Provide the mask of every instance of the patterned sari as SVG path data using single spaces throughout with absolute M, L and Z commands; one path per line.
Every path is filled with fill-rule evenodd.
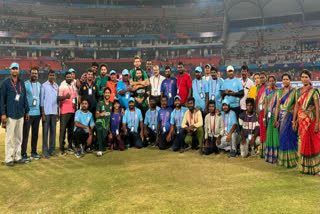
M 260 106 L 263 105 L 266 95 L 265 93 L 266 85 L 264 85 L 258 90 L 256 100 L 256 111 L 259 119 L 260 135 L 260 143 L 261 141 L 260 150 L 260 157 L 263 158 L 264 158 L 265 148 L 266 135 L 267 131 L 265 126 L 264 125 L 263 121 L 264 115 L 264 109 L 260 110 Z
M 279 142 L 279 133 L 278 129 L 273 127 L 273 125 L 275 118 L 275 109 L 277 101 L 277 89 L 270 91 L 266 88 L 266 92 L 267 98 L 266 96 L 267 106 L 267 134 L 266 141 L 265 146 L 266 144 L 265 153 L 265 161 L 269 163 L 276 163 L 278 162 Z
M 279 135 L 280 133 L 279 142 L 280 143 L 279 150 L 278 165 L 287 168 L 293 168 L 297 166 L 298 159 L 298 143 L 297 132 L 293 132 L 292 125 L 293 113 L 295 102 L 295 95 L 296 91 L 294 88 L 290 88 L 288 92 L 285 95 L 283 89 L 278 90 L 278 96 L 280 100 L 279 124 Z
M 301 172 L 307 174 L 316 174 L 320 172 L 320 131 L 316 134 L 314 130 L 316 124 L 315 111 L 315 102 L 319 102 L 319 94 L 315 89 L 311 87 L 303 93 L 301 93 L 301 88 L 297 89 L 296 96 L 296 100 L 298 103 L 299 108 L 298 109 L 298 119 L 300 139 L 301 139 L 300 162 L 301 165 L 300 170 Z

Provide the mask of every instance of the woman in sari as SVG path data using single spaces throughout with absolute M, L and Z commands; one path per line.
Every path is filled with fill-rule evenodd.
M 310 85 L 311 77 L 311 73 L 307 70 L 303 70 L 300 76 L 303 87 L 296 90 L 296 102 L 294 111 L 294 115 L 292 123 L 293 129 L 296 130 L 299 128 L 299 133 L 301 142 L 300 157 L 300 171 L 305 174 L 320 175 L 320 143 L 319 120 L 319 94 L 317 90 Z
M 259 151 L 261 159 L 262 158 L 264 158 L 265 147 L 266 135 L 266 127 L 264 126 L 263 119 L 265 115 L 264 114 L 264 109 L 263 107 L 265 99 L 265 91 L 267 87 L 266 80 L 267 80 L 266 75 L 265 73 L 261 72 L 260 75 L 260 86 L 259 91 L 257 88 L 256 103 L 256 109 L 257 115 L 259 119 L 260 131 L 260 143 L 261 141 L 260 147 L 260 151 Z
M 298 147 L 297 132 L 293 131 L 292 126 L 293 113 L 295 104 L 295 96 L 296 90 L 290 86 L 291 77 L 287 74 L 282 74 L 282 80 L 283 88 L 278 90 L 278 95 L 277 93 L 278 98 L 276 108 L 274 127 L 279 129 L 279 150 L 278 165 L 287 168 L 293 168 L 297 166 L 298 158 Z
M 276 81 L 275 77 L 271 75 L 271 76 L 268 77 L 268 87 L 265 91 L 266 96 L 264 106 L 265 117 L 263 120 L 265 127 L 267 127 L 267 133 L 265 147 L 265 161 L 269 163 L 277 163 L 278 159 L 279 143 L 279 133 L 278 129 L 273 126 L 275 119 L 277 96 Z

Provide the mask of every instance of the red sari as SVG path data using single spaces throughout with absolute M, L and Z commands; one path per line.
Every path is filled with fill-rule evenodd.
M 314 103 L 319 101 L 319 95 L 315 88 L 310 87 L 305 93 L 301 93 L 301 89 L 298 89 L 296 95 L 296 99 L 298 103 L 299 108 L 298 109 L 298 117 L 299 131 L 301 143 L 300 156 L 301 154 L 300 163 L 301 164 L 300 171 L 306 174 L 316 174 L 320 172 L 320 131 L 316 134 L 314 131 L 316 123 Z
M 265 91 L 267 87 L 267 85 L 263 85 L 258 91 L 257 94 L 256 105 L 256 109 L 259 116 L 260 137 L 261 146 L 260 147 L 260 154 L 261 158 L 264 158 L 265 148 L 266 137 L 267 131 L 266 127 L 265 127 L 263 122 L 264 114 L 264 109 L 260 110 L 260 105 L 262 105 L 262 107 L 266 96 Z

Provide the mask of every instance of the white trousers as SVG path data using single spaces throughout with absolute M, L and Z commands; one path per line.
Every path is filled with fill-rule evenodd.
M 232 133 L 231 137 L 231 141 L 229 142 L 226 141 L 227 136 L 223 136 L 221 139 L 221 144 L 219 145 L 218 146 L 219 149 L 222 149 L 226 151 L 229 151 L 230 149 L 236 152 L 237 150 L 237 144 L 239 144 L 239 136 L 236 132 Z
M 13 161 L 17 161 L 21 159 L 21 146 L 22 142 L 23 128 L 24 119 L 23 117 L 19 119 L 17 119 L 7 118 L 6 128 L 5 147 L 5 162 L 7 163 Z
M 240 144 L 240 149 L 242 158 L 243 157 L 247 157 L 249 152 L 249 147 L 250 143 L 249 139 L 246 139 L 246 143 L 244 145 Z M 254 146 L 260 145 L 260 136 L 258 136 L 255 141 L 255 145 Z

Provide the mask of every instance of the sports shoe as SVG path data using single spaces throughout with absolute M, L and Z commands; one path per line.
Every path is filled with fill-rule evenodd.
M 82 157 L 81 150 L 78 150 L 75 154 L 75 155 L 77 158 L 81 158 Z
M 50 156 L 54 157 L 58 155 L 54 152 L 49 155 Z
M 31 159 L 38 160 L 41 158 L 40 155 L 39 155 L 36 153 L 32 153 L 31 155 Z
M 51 157 L 48 155 L 43 155 L 43 159 L 49 159 Z
M 63 151 L 61 151 L 60 154 L 60 156 L 66 156 L 67 154 Z
M 14 162 L 12 161 L 8 162 L 6 164 L 7 167 L 14 167 Z
M 255 150 L 253 149 L 251 149 L 250 155 L 252 156 L 256 156 Z
M 102 156 L 102 152 L 100 151 L 97 152 L 97 157 L 101 157 Z
M 16 163 L 21 164 L 25 164 L 25 161 L 23 159 L 19 159 L 19 160 L 13 162 Z
M 182 147 L 180 150 L 180 153 L 184 153 L 185 151 L 184 147 L 183 149 Z
M 74 148 L 68 148 L 67 152 L 68 150 L 68 153 L 73 154 L 76 152 L 72 149 Z
M 229 159 L 230 158 L 236 157 L 236 152 L 234 150 L 230 150 L 229 154 L 228 155 Z
M 22 158 L 22 160 L 26 163 L 32 162 L 31 161 L 31 160 L 27 155 L 23 155 Z

